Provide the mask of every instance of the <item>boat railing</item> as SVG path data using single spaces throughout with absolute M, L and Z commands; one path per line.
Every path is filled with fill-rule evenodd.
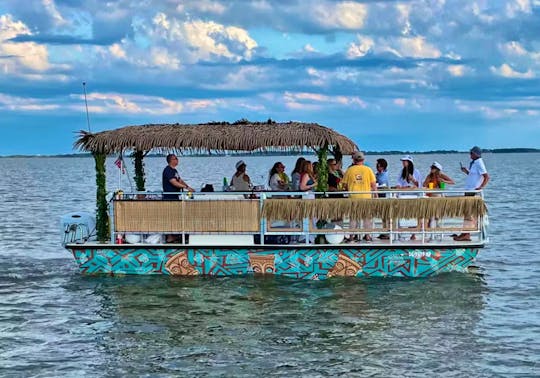
M 254 192 L 187 192 L 177 193 L 147 192 L 117 193 L 110 202 L 111 243 L 129 241 L 128 236 L 139 235 L 135 242 L 143 242 L 151 235 L 176 235 L 182 244 L 216 242 L 246 244 L 308 244 L 319 243 L 340 244 L 356 238 L 372 239 L 387 244 L 413 243 L 418 244 L 455 244 L 454 235 L 471 234 L 471 240 L 463 243 L 484 244 L 487 240 L 486 227 L 487 221 L 486 210 L 482 191 L 415 189 L 382 189 L 375 192 Z M 163 199 L 163 194 L 176 195 L 179 199 L 167 200 Z M 355 198 L 365 196 L 370 198 Z

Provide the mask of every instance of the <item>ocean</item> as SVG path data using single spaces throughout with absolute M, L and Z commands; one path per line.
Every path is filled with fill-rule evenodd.
M 481 250 L 476 263 L 478 274 L 449 273 L 426 279 L 376 279 L 334 278 L 324 281 L 298 281 L 279 277 L 181 278 L 161 276 L 88 277 L 80 275 L 73 259 L 61 245 L 60 216 L 76 210 L 95 210 L 95 178 L 92 158 L 0 158 L 0 376 L 154 376 L 327 376 L 447 376 L 451 377 L 540 376 L 540 225 L 537 218 L 540 214 L 540 153 L 511 154 L 483 154 L 491 177 L 485 195 L 489 210 L 490 245 Z M 179 173 L 194 188 L 211 182 L 218 190 L 224 177 L 231 178 L 236 160 L 243 159 L 254 184 L 264 185 L 273 162 L 282 161 L 291 172 L 296 156 L 227 156 L 223 157 L 180 157 Z M 468 154 L 415 155 L 415 164 L 425 176 L 434 159 L 443 164 L 443 171 L 456 181 L 455 189 L 462 187 L 465 177 L 459 170 L 459 162 L 468 163 Z M 107 162 L 109 191 L 121 187 L 128 192 L 133 182 L 132 165 L 123 176 L 111 157 Z M 147 190 L 161 190 L 161 171 L 166 163 L 163 157 L 146 158 Z M 367 163 L 373 167 L 377 158 L 386 157 L 391 179 L 396 180 L 401 166 L 398 155 L 384 156 L 367 155 Z

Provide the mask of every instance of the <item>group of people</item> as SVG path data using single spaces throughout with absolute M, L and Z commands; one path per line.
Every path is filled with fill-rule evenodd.
M 376 173 L 369 167 L 365 165 L 365 156 L 363 152 L 357 151 L 352 154 L 352 164 L 343 172 L 338 161 L 334 159 L 328 159 L 328 192 L 344 191 L 357 192 L 350 194 L 350 198 L 372 198 L 371 193 L 379 188 L 390 188 L 390 183 L 387 169 L 389 163 L 382 158 L 376 160 Z M 318 179 L 314 165 L 309 159 L 298 158 L 289 178 L 285 172 L 285 165 L 281 162 L 276 162 L 271 168 L 268 178 L 268 186 L 271 191 L 314 191 L 318 184 Z M 443 173 L 441 164 L 435 160 L 431 165 L 429 172 L 423 180 L 419 170 L 415 168 L 413 159 L 410 155 L 406 155 L 401 158 L 402 168 L 397 180 L 396 188 L 422 188 L 438 189 L 456 183 L 447 174 Z M 481 157 L 482 151 L 479 147 L 475 146 L 469 150 L 471 160 L 468 168 L 461 166 L 461 171 L 467 175 L 464 190 L 479 190 L 484 188 L 490 179 L 484 163 Z M 196 191 L 180 177 L 176 168 L 178 164 L 178 157 L 172 153 L 166 156 L 168 164 L 163 171 L 162 176 L 164 199 L 178 199 L 178 195 L 173 194 L 184 190 L 191 192 Z M 252 190 L 253 186 L 250 178 L 246 171 L 247 164 L 242 159 L 235 164 L 236 170 L 230 181 L 230 190 L 245 192 Z M 470 234 L 463 233 L 454 236 L 454 240 L 461 241 L 470 240 Z M 370 228 L 370 220 L 364 219 L 364 228 Z M 371 236 L 365 235 L 364 240 L 370 240 Z

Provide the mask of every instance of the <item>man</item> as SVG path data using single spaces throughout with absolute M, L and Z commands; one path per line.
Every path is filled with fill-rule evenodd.
M 353 164 L 352 166 L 348 168 L 342 180 L 345 190 L 352 191 L 360 191 L 365 192 L 372 191 L 376 191 L 377 187 L 375 175 L 371 168 L 364 165 L 365 157 L 364 153 L 360 151 L 357 151 L 352 154 Z M 350 194 L 350 198 L 358 199 L 359 198 L 372 198 L 371 193 L 357 193 L 355 194 Z M 372 219 L 367 218 L 363 220 L 363 229 L 372 229 Z M 367 233 L 364 237 L 364 241 L 371 241 L 372 237 Z M 356 228 L 356 222 L 351 220 L 351 228 Z
M 185 189 L 190 192 L 194 192 L 196 190 L 191 187 L 182 179 L 180 177 L 176 168 L 178 165 L 179 161 L 176 155 L 172 154 L 168 154 L 166 158 L 168 165 L 164 169 L 162 175 L 162 185 L 164 193 L 171 192 L 179 192 Z M 180 197 L 175 194 L 163 194 L 163 199 L 177 199 Z
M 461 171 L 467 175 L 465 186 L 465 190 L 482 190 L 487 184 L 490 178 L 482 158 L 481 159 L 482 150 L 477 146 L 471 147 L 470 153 L 471 161 L 468 169 L 462 166 Z M 461 233 L 460 235 L 454 236 L 454 240 L 459 241 L 471 241 L 470 233 Z M 469 216 L 465 217 L 464 227 L 475 227 L 475 220 Z M 474 193 L 466 193 L 466 195 L 474 195 Z
M 390 187 L 389 181 L 388 170 L 387 172 L 388 162 L 384 158 L 380 158 L 376 160 L 376 172 L 375 172 L 377 188 L 380 188 L 384 190 Z M 389 234 L 381 234 L 377 237 L 383 240 L 387 240 L 390 238 Z M 386 219 L 382 219 L 382 224 L 383 228 L 388 228 L 388 222 Z M 382 193 L 377 196 L 381 198 L 386 198 L 386 193 Z

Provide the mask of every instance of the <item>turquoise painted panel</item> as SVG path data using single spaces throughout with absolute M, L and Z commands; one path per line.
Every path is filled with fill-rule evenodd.
M 228 276 L 258 273 L 268 273 L 301 279 L 324 279 L 335 276 L 380 277 L 425 277 L 443 272 L 466 272 L 467 268 L 474 260 L 478 252 L 478 248 L 467 248 L 395 249 L 379 248 L 341 249 L 337 248 L 323 249 L 302 248 L 266 250 L 242 248 L 238 249 L 214 248 L 201 249 L 197 248 L 116 248 L 112 245 L 101 248 L 87 248 L 81 246 L 71 250 L 83 274 L 165 274 L 188 275 Z

